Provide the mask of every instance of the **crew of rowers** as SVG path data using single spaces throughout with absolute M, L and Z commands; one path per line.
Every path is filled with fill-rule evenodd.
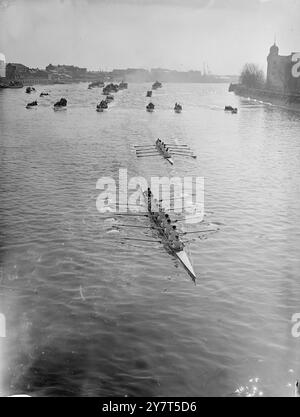
M 184 245 L 179 239 L 179 233 L 175 224 L 174 226 L 168 214 L 164 212 L 164 210 L 154 197 L 149 187 L 147 190 L 148 204 L 148 210 L 150 213 L 153 220 L 163 231 L 168 240 L 170 246 L 173 250 L 178 251 L 183 250 Z
M 171 156 L 169 152 L 169 149 L 164 142 L 159 139 L 156 140 L 156 146 L 162 151 L 165 156 L 170 158 Z

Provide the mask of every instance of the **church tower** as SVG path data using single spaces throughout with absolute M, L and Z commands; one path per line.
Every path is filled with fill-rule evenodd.
M 275 41 L 270 49 L 269 54 L 267 58 L 268 65 L 267 72 L 267 88 L 274 91 L 282 93 L 286 90 L 287 86 L 288 76 L 288 70 L 290 62 L 290 56 L 279 56 L 279 49 Z
M 0 54 L 0 78 L 3 77 L 3 78 L 6 77 L 6 64 L 5 55 L 1 53 Z

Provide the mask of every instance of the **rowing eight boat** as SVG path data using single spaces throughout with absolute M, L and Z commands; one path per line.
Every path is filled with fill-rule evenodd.
M 168 162 L 172 165 L 174 164 L 174 162 L 171 157 L 171 156 L 168 152 L 164 152 L 158 145 L 156 142 L 155 145 L 158 150 Z M 170 155 L 168 156 L 165 155 Z
M 169 242 L 167 235 L 165 234 L 163 229 L 152 219 L 155 224 L 160 232 L 160 233 L 166 240 L 170 249 L 173 254 L 173 255 L 177 257 L 192 279 L 195 283 L 196 277 L 193 267 L 187 254 L 185 250 L 183 250 L 177 251 L 173 249 Z M 142 189 L 142 193 L 145 200 L 149 214 L 150 218 L 151 216 L 148 204 L 148 200 L 147 191 Z M 152 211 L 156 212 L 159 211 L 159 207 L 157 206 L 153 200 L 153 198 L 151 198 L 151 207 Z

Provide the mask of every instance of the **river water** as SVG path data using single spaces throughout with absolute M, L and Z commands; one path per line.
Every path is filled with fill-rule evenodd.
M 0 227 L 1 240 L 0 311 L 6 317 L 6 338 L 0 337 L 0 395 L 23 393 L 38 396 L 68 395 L 73 396 L 288 396 L 293 395 L 293 384 L 300 375 L 300 339 L 292 335 L 292 316 L 300 311 L 300 167 L 300 114 L 233 96 L 227 92 L 227 84 L 167 84 L 153 93 L 156 112 L 146 113 L 146 84 L 130 84 L 128 89 L 116 94 L 114 102 L 106 113 L 97 113 L 94 108 L 101 98 L 100 89 L 88 90 L 87 84 L 44 86 L 51 96 L 38 99 L 38 110 L 25 110 L 25 104 L 36 98 L 22 90 L 0 90 L 0 128 L 1 174 Z M 157 235 L 150 229 L 120 227 L 119 231 L 111 233 L 112 224 L 97 212 L 97 180 L 104 176 L 117 177 L 119 168 L 128 168 L 128 176 L 199 176 L 205 179 L 205 226 L 218 228 L 218 232 L 202 234 L 188 245 L 188 251 L 198 278 L 195 285 L 175 258 L 157 240 Z M 157 137 L 190 146 L 197 156 L 196 160 L 174 156 L 174 167 L 160 157 L 137 158 L 132 146 L 141 143 L 152 144 Z M 128 218 L 116 218 L 116 223 L 150 226 L 146 217 Z M 68 99 L 68 111 L 54 112 L 51 106 L 60 96 Z M 224 113 L 223 108 L 226 103 L 240 108 L 238 114 Z M 183 104 L 183 112 L 175 115 L 173 107 L 176 100 Z M 154 241 L 120 241 L 126 236 Z

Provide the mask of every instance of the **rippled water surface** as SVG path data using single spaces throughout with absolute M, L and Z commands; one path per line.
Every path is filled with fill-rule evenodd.
M 25 110 L 25 104 L 36 97 L 26 95 L 24 90 L 0 90 L 0 149 L 1 153 L 0 182 L 0 227 L 1 245 L 0 312 L 6 316 L 6 338 L 0 338 L 0 391 L 2 395 L 25 393 L 32 395 L 129 396 L 294 395 L 292 386 L 300 373 L 300 339 L 292 336 L 291 316 L 300 311 L 299 249 L 300 245 L 300 115 L 295 113 L 239 98 L 227 93 L 227 85 L 167 84 L 152 94 L 156 109 L 152 114 L 145 112 L 147 84 L 133 84 L 118 94 L 107 112 L 97 113 L 94 108 L 101 98 L 100 90 L 87 90 L 86 84 L 43 87 L 51 96 L 39 99 L 38 110 Z M 120 227 L 120 232 L 110 233 L 112 224 L 98 214 L 96 181 L 103 176 L 117 177 L 119 168 L 128 168 L 128 176 L 203 176 L 205 180 L 205 225 L 219 228 L 217 233 L 205 234 L 191 242 L 188 248 L 198 278 L 195 286 L 175 258 L 158 242 L 127 241 L 121 245 L 120 236 L 156 240 L 157 236 L 152 229 Z M 188 159 L 174 156 L 174 167 L 159 157 L 137 159 L 132 146 L 139 143 L 152 144 L 157 137 L 190 145 L 198 159 Z M 146 217 L 118 218 L 117 223 L 150 226 Z M 66 112 L 54 112 L 50 105 L 61 97 L 69 99 Z M 228 114 L 223 111 L 224 104 L 238 105 L 238 115 Z M 180 115 L 173 112 L 174 101 L 182 102 L 184 110 Z

